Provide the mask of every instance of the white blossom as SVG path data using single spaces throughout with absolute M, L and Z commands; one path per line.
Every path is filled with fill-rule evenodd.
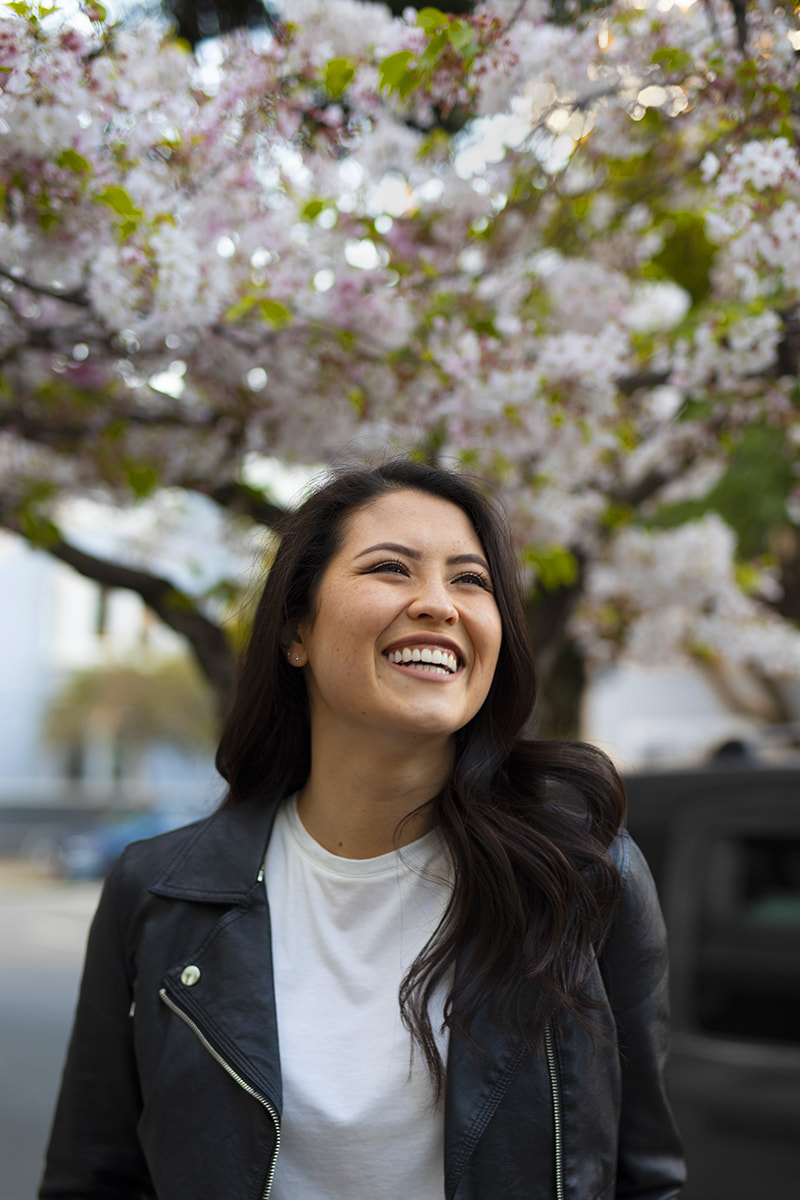
M 736 29 L 730 4 L 633 7 L 620 0 L 565 25 L 552 21 L 549 0 L 492 0 L 456 22 L 471 22 L 466 52 L 451 44 L 428 73 L 420 63 L 429 42 L 412 9 L 397 19 L 383 6 L 347 0 L 297 0 L 280 38 L 222 37 L 214 64 L 199 62 L 152 21 L 113 33 L 48 18 L 35 28 L 15 13 L 0 21 L 0 344 L 3 366 L 0 484 L 15 503 L 54 487 L 72 494 L 98 486 L 113 500 L 129 500 L 133 476 L 160 489 L 229 486 L 258 455 L 314 464 L 347 453 L 418 449 L 473 467 L 503 496 L 532 587 L 548 552 L 586 563 L 586 591 L 572 628 L 588 655 L 702 655 L 795 671 L 796 636 L 772 614 L 776 579 L 758 567 L 756 592 L 740 588 L 734 538 L 717 517 L 659 533 L 635 526 L 681 500 L 703 501 L 730 464 L 733 448 L 751 425 L 777 432 L 792 463 L 799 450 L 791 357 L 800 297 L 800 171 L 790 10 L 751 6 L 752 90 L 737 70 Z M 407 50 L 421 77 L 406 97 L 378 85 L 385 56 Z M 58 450 L 37 429 L 81 430 L 77 443 Z M 339 57 L 341 95 L 325 96 L 330 59 Z M 787 501 L 787 520 L 800 521 L 800 485 Z

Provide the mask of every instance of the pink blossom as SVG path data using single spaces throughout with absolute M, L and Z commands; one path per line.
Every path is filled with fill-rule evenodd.
M 99 31 L 46 22 L 36 36 L 17 15 L 0 21 L 0 301 L 5 427 L 0 460 L 24 462 L 26 479 L 126 496 L 126 463 L 146 461 L 163 489 L 236 482 L 254 454 L 313 464 L 348 449 L 440 447 L 443 457 L 476 465 L 506 499 L 520 550 L 561 546 L 590 564 L 585 602 L 574 620 L 573 634 L 594 659 L 661 646 L 691 655 L 698 642 L 751 662 L 759 651 L 795 663 L 796 646 L 763 610 L 769 577 L 756 596 L 737 589 L 729 530 L 711 520 L 659 537 L 625 524 L 627 498 L 643 495 L 650 506 L 708 495 L 743 429 L 757 422 L 786 432 L 787 446 L 800 445 L 791 397 L 794 380 L 776 375 L 800 298 L 800 174 L 793 60 L 783 45 L 792 14 L 757 6 L 749 12 L 755 81 L 749 91 L 736 67 L 735 29 L 728 3 L 637 10 L 619 0 L 564 27 L 551 21 L 547 0 L 491 0 L 469 16 L 469 55 L 449 43 L 405 95 L 378 86 L 385 56 L 408 49 L 418 68 L 429 41 L 414 19 L 350 0 L 297 0 L 284 34 L 257 48 L 243 34 L 219 40 L 220 63 L 202 65 L 150 21 L 103 41 Z M 55 421 L 87 435 L 63 451 L 20 433 L 24 410 L 28 429 Z M 327 63 L 345 57 L 354 73 L 343 95 L 324 96 Z M 180 389 L 156 386 L 180 362 Z M 461 133 L 442 128 L 442 114 L 469 122 Z M 265 386 L 247 386 L 254 369 Z

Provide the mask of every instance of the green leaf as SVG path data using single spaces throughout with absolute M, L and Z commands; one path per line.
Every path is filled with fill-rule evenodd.
M 95 202 L 105 205 L 118 215 L 131 219 L 140 219 L 143 215 L 143 211 L 135 206 L 130 196 L 125 189 L 117 185 L 109 185 L 104 190 L 93 197 Z
M 651 58 L 652 62 L 659 65 L 665 74 L 682 74 L 691 70 L 695 66 L 691 57 L 686 51 L 676 47 L 664 47 L 654 52 Z
M 442 54 L 448 45 L 448 36 L 444 30 L 433 35 L 429 41 L 421 60 L 421 66 L 429 69 L 435 67 Z
M 616 503 L 612 501 L 608 503 L 602 517 L 602 523 L 604 528 L 608 530 L 613 530 L 630 523 L 635 512 L 629 504 Z
M 137 231 L 140 221 L 144 215 L 143 209 L 139 209 L 125 190 L 117 184 L 110 184 L 91 198 L 96 204 L 102 204 L 114 212 L 120 219 L 116 228 L 120 241 L 124 241 Z
M 756 593 L 763 577 L 763 570 L 760 570 L 758 565 L 751 563 L 746 563 L 742 562 L 735 565 L 734 570 L 734 576 L 737 584 L 742 592 L 748 595 L 751 595 Z
M 535 567 L 541 583 L 546 590 L 553 590 L 561 586 L 570 587 L 577 581 L 579 572 L 577 559 L 569 549 L 558 545 L 551 545 L 543 547 L 532 547 L 525 551 L 524 557 L 527 564 Z
M 708 239 L 702 214 L 687 212 L 665 213 L 662 230 L 666 235 L 661 248 L 643 268 L 642 273 L 646 278 L 671 279 L 687 290 L 695 304 L 703 300 L 710 290 L 711 271 L 718 249 Z
M 624 450 L 631 451 L 636 448 L 639 442 L 639 435 L 636 423 L 629 419 L 624 419 L 618 423 L 616 430 L 620 445 Z
M 416 61 L 414 54 L 409 50 L 403 50 L 388 56 L 379 63 L 379 90 L 392 90 L 397 88 L 401 80 L 407 73 L 411 63 Z
M 145 498 L 153 492 L 158 482 L 158 476 L 154 469 L 146 464 L 131 466 L 127 473 L 128 484 L 135 496 L 140 499 Z
M 314 221 L 325 208 L 325 203 L 319 199 L 312 199 L 307 202 L 301 210 L 301 214 L 302 218 L 308 221 Z
M 25 479 L 24 490 L 26 511 L 30 511 L 36 506 L 55 499 L 58 493 L 58 489 L 52 481 L 37 479 Z
M 697 659 L 704 662 L 716 662 L 719 658 L 719 651 L 714 647 L 706 643 L 697 641 L 692 647 L 692 652 Z
M 408 70 L 398 83 L 396 90 L 401 99 L 406 99 L 418 86 L 420 82 L 420 73 L 416 70 Z
M 91 172 L 91 165 L 89 161 L 72 148 L 66 148 L 60 152 L 56 161 L 57 166 L 63 169 L 71 170 L 77 173 L 87 173 Z
M 26 510 L 21 514 L 21 531 L 24 537 L 36 547 L 43 549 L 48 549 L 60 541 L 61 537 L 60 530 L 49 518 Z
M 274 300 L 267 299 L 261 301 L 259 305 L 261 313 L 265 320 L 276 328 L 280 328 L 290 323 L 292 318 L 290 310 L 284 305 Z
M 647 528 L 670 528 L 698 518 L 708 511 L 715 511 L 736 531 L 738 539 L 738 554 L 745 560 L 758 557 L 769 549 L 771 531 L 789 524 L 786 503 L 796 481 L 793 456 L 782 430 L 751 425 L 742 432 L 733 450 L 729 467 L 705 497 L 664 506 L 641 523 Z
M 236 322 L 257 310 L 263 319 L 276 328 L 281 328 L 291 322 L 292 318 L 291 311 L 283 304 L 277 301 L 249 294 L 242 297 L 228 308 L 224 315 L 224 321 L 228 324 Z
M 250 313 L 258 302 L 258 297 L 251 294 L 244 296 L 230 306 L 225 313 L 223 318 L 226 323 L 234 323 Z
M 331 99 L 338 99 L 344 92 L 352 80 L 355 74 L 356 65 L 354 61 L 344 57 L 332 58 L 326 65 L 324 73 L 324 82 L 326 91 Z
M 451 46 L 457 53 L 462 54 L 467 49 L 473 46 L 477 39 L 476 31 L 468 22 L 457 20 L 451 24 L 447 30 L 447 37 Z
M 443 12 L 433 7 L 425 7 L 419 11 L 416 22 L 416 26 L 423 29 L 427 33 L 433 33 L 438 31 L 448 24 L 449 17 Z

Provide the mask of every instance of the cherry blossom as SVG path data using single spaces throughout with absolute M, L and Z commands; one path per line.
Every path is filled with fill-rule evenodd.
M 490 0 L 467 18 L 409 8 L 402 17 L 358 0 L 296 0 L 273 36 L 227 36 L 196 58 L 153 21 L 125 30 L 85 13 L 69 19 L 19 0 L 0 20 L 0 520 L 43 544 L 67 533 L 62 501 L 87 494 L 110 505 L 134 504 L 173 488 L 203 495 L 242 518 L 268 522 L 271 500 L 249 482 L 248 467 L 267 456 L 295 465 L 409 450 L 480 472 L 504 498 L 533 596 L 562 585 L 580 596 L 570 633 L 591 662 L 619 654 L 714 655 L 800 673 L 800 639 L 760 597 L 739 587 L 737 538 L 713 515 L 669 533 L 654 531 L 653 515 L 685 498 L 701 501 L 724 475 L 741 438 L 754 426 L 780 430 L 790 456 L 800 448 L 794 397 L 800 299 L 800 166 L 796 109 L 798 23 L 791 11 L 751 5 L 744 51 L 731 5 L 620 0 L 559 25 L 544 0 Z M 785 524 L 795 525 L 799 506 L 794 490 L 786 498 Z

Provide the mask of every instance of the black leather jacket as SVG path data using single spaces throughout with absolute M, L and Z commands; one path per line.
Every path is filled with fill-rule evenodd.
M 129 847 L 109 877 L 92 927 L 79 1002 L 40 1195 L 41 1199 L 255 1200 L 268 1196 L 279 1142 L 281 1079 L 271 965 L 269 910 L 259 874 L 275 806 L 251 805 L 223 809 L 205 821 Z M 480 1054 L 453 1040 L 449 1050 L 445 1104 L 445 1196 L 450 1200 L 665 1200 L 678 1194 L 684 1177 L 680 1146 L 664 1091 L 663 1072 L 667 1047 L 666 951 L 662 920 L 650 875 L 636 846 L 623 834 L 614 847 L 624 886 L 621 906 L 594 976 L 601 1028 L 591 1038 L 575 1022 L 549 1034 L 545 1053 L 525 1053 L 485 1015 L 472 1027 Z

